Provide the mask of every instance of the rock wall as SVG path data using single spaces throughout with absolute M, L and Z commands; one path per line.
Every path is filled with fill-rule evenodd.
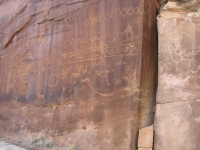
M 12 0 L 10 1 L 1 1 L 0 10 L 0 105 L 0 132 L 4 134 L 13 136 L 27 141 L 40 136 L 48 140 L 52 140 L 55 145 L 62 146 L 74 145 L 78 150 L 98 150 L 102 149 L 109 150 L 135 150 L 136 146 L 137 136 L 139 128 L 153 124 L 153 107 L 155 103 L 157 65 L 157 45 L 156 22 L 156 2 L 140 0 L 84 0 L 80 1 L 74 0 Z
M 157 99 L 155 123 L 155 150 L 198 150 L 200 146 L 199 140 L 200 136 L 199 128 L 200 118 L 200 110 L 199 112 L 200 104 L 199 98 L 200 78 L 199 74 L 200 72 L 200 44 L 198 41 L 200 37 L 200 33 L 199 24 L 200 26 L 199 10 L 200 6 L 198 1 L 173 1 L 169 0 L 167 4 L 166 4 L 158 17 L 159 51 L 158 86 Z

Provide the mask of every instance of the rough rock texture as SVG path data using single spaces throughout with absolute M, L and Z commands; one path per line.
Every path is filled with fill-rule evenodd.
M 199 109 L 200 107 L 199 103 L 200 91 L 199 93 L 200 85 L 200 44 L 198 41 L 200 38 L 200 31 L 199 27 L 200 23 L 200 17 L 190 15 L 199 13 L 194 11 L 199 8 L 199 2 L 195 1 L 169 1 L 163 8 L 158 18 L 159 54 L 158 82 L 157 101 L 155 123 L 155 150 L 198 150 L 200 146 L 199 144 L 200 132 L 199 119 L 200 113 Z
M 200 133 L 199 127 L 200 129 L 200 100 L 190 100 L 186 101 L 181 101 L 172 103 L 162 104 L 158 104 L 157 107 L 156 115 L 156 119 L 155 126 L 156 124 L 155 145 L 155 150 L 177 150 L 181 149 L 182 150 L 199 150 L 200 145 L 199 141 Z
M 199 87 L 200 89 L 200 79 L 199 75 L 200 71 L 200 64 L 199 60 L 200 56 L 200 43 L 197 41 L 200 37 L 200 31 L 199 26 L 200 22 L 200 18 L 184 17 L 186 18 L 162 18 L 158 19 L 159 37 L 159 80 L 157 98 L 157 103 L 165 103 L 183 100 L 189 100 L 198 99 L 200 96 Z
M 0 100 L 0 132 L 7 134 L 14 135 L 22 140 L 32 140 L 38 137 L 51 141 L 56 145 L 69 146 L 74 146 L 79 150 L 98 150 L 102 149 L 109 150 L 132 150 L 136 149 L 137 136 L 139 128 L 151 125 L 153 121 L 153 107 L 155 103 L 157 50 L 156 19 L 156 2 L 141 0 L 24 0 L 3 1 L 0 7 Z
M 152 126 L 146 127 L 139 130 L 138 146 L 140 148 L 153 148 L 153 137 L 154 131 L 153 127 L 154 129 L 153 124 Z
M 17 146 L 6 143 L 2 141 L 0 141 L 0 150 L 25 150 L 25 149 Z
M 189 16 L 196 17 L 200 16 L 200 10 L 199 12 L 200 6 L 200 1 L 198 0 L 162 0 L 162 4 L 160 9 L 160 13 L 158 17 L 163 18 L 178 17 L 182 17 Z

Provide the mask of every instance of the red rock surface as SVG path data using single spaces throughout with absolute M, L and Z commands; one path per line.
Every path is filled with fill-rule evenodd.
M 74 146 L 79 150 L 98 150 L 102 149 L 109 150 L 136 149 L 137 133 L 139 128 L 151 125 L 153 121 L 153 106 L 155 102 L 157 49 L 156 20 L 156 2 L 139 0 L 85 0 L 81 1 L 75 0 L 12 0 L 4 2 L 0 6 L 0 101 L 0 131 L 4 134 L 11 135 L 21 139 L 30 141 L 34 137 L 40 136 L 53 141 L 55 145 L 69 146 L 70 145 Z

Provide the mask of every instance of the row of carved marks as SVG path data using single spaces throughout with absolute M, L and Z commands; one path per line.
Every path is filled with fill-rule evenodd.
M 6 77 L 8 81 L 11 78 L 15 78 L 22 75 L 26 74 L 30 74 L 32 72 L 44 72 L 45 68 L 49 68 L 48 69 L 52 68 L 52 65 L 50 64 L 54 64 L 54 67 L 66 67 L 75 63 L 88 61 L 95 60 L 101 58 L 110 58 L 118 56 L 131 55 L 129 56 L 138 55 L 139 53 L 138 44 L 139 46 L 140 42 L 135 42 L 131 40 L 127 40 L 122 42 L 119 42 L 118 45 L 105 45 L 104 42 L 100 42 L 100 43 L 96 51 L 93 52 L 93 51 L 89 53 L 82 51 L 84 53 L 78 53 L 81 51 L 69 52 L 67 56 L 67 53 L 61 53 L 61 58 L 55 59 L 54 60 L 50 57 L 46 57 L 46 59 L 41 59 L 37 58 L 37 60 L 33 61 L 29 64 L 29 69 L 27 69 L 27 72 L 17 72 L 13 73 L 12 77 L 8 78 L 9 70 L 15 70 L 15 68 L 19 68 L 19 66 L 15 66 L 15 65 L 11 67 L 11 66 L 4 71 L 4 77 Z M 43 65 L 43 67 L 38 70 L 37 68 L 35 69 L 34 70 L 35 67 L 33 66 L 41 66 L 42 63 Z M 60 75 L 62 79 L 62 77 L 66 72 L 67 71 L 62 71 L 61 75 Z M 120 60 L 117 62 L 116 62 L 119 66 L 120 64 Z M 93 57 L 91 58 L 87 58 L 91 55 Z M 94 55 L 92 55 L 92 54 L 95 54 L 96 57 L 94 59 Z M 78 57 L 83 55 L 83 58 L 81 56 L 80 58 Z M 87 56 L 84 57 L 84 54 L 85 55 Z M 17 63 L 18 64 L 21 62 Z
M 53 57 L 55 50 L 47 59 L 43 60 L 43 58 L 36 57 L 38 58 L 32 62 L 32 66 L 30 70 L 26 70 L 25 72 L 18 72 L 13 74 L 13 77 L 9 77 L 4 74 L 3 80 L 9 80 L 15 78 L 20 78 L 23 84 L 26 84 L 29 80 L 30 74 L 34 72 L 38 72 L 42 76 L 48 70 L 56 70 L 54 71 L 50 71 L 49 75 L 42 78 L 42 80 L 48 80 L 48 87 L 53 89 L 57 87 L 60 80 L 66 79 L 74 82 L 69 84 L 75 84 L 80 81 L 78 81 L 79 77 L 85 74 L 85 79 L 89 78 L 88 82 L 91 88 L 97 93 L 101 95 L 105 95 L 105 91 L 101 89 L 101 83 L 100 86 L 94 84 L 95 82 L 100 81 L 107 83 L 109 85 L 115 81 L 109 83 L 110 79 L 109 76 L 115 76 L 114 80 L 118 83 L 122 82 L 122 80 L 127 80 L 132 79 L 130 75 L 123 76 L 123 78 L 119 78 L 119 77 L 112 68 L 116 65 L 117 66 L 121 66 L 127 64 L 121 58 L 125 56 L 132 57 L 139 54 L 138 48 L 140 44 L 139 38 L 134 35 L 132 25 L 128 23 L 126 27 L 122 33 L 118 31 L 113 34 L 108 34 L 105 38 L 94 36 L 94 38 L 85 43 L 89 44 L 83 46 L 79 44 L 83 43 L 74 44 L 76 41 L 74 43 L 70 41 L 66 41 L 64 51 L 72 49 L 74 51 L 66 52 L 68 53 L 62 52 L 61 54 L 61 58 L 57 57 Z M 82 72 L 77 70 L 76 72 L 72 72 L 68 66 L 75 66 L 75 64 L 80 64 L 86 62 L 98 61 L 100 59 L 112 59 L 115 57 L 120 58 L 119 61 L 115 61 L 113 65 L 106 65 L 102 63 L 101 64 L 97 63 L 96 66 L 91 67 L 90 65 L 83 66 L 84 70 Z M 120 12 L 120 16 L 124 17 L 133 15 L 134 13 L 132 9 L 123 8 L 121 12 Z M 97 78 L 90 79 L 90 74 L 97 73 Z M 109 86 L 105 88 L 107 92 L 112 94 L 112 90 Z M 96 21 L 101 21 L 102 17 L 97 16 Z M 37 68 L 38 64 L 44 64 L 44 67 Z M 120 11 L 118 10 L 112 14 L 111 18 L 116 14 Z M 107 37 L 110 37 L 108 44 L 107 42 Z M 14 64 L 13 69 L 18 68 Z M 9 67 L 8 72 L 13 68 Z M 62 68 L 60 72 L 57 68 Z M 105 73 L 102 78 L 102 72 Z M 116 88 L 116 84 L 112 87 Z M 81 39 L 77 41 L 83 41 Z M 88 71 L 92 69 L 94 71 Z M 89 51 L 87 50 L 89 46 Z M 23 77 L 21 79 L 21 74 Z M 96 68 L 100 68 L 99 70 Z
M 130 39 L 122 41 L 117 44 L 110 45 L 106 45 L 103 41 L 100 41 L 97 51 L 97 55 L 98 57 L 90 59 L 83 59 L 72 61 L 68 59 L 64 59 L 64 64 L 62 59 L 53 60 L 51 57 L 45 57 L 47 58 L 43 60 L 38 58 L 37 60 L 31 62 L 25 72 L 21 72 L 19 71 L 13 72 L 12 76 L 6 76 L 6 73 L 4 74 L 3 79 L 4 82 L 9 81 L 12 79 L 16 79 L 15 80 L 20 78 L 22 83 L 26 83 L 28 82 L 29 74 L 36 72 L 37 72 L 37 74 L 42 76 L 45 71 L 50 69 L 54 70 L 54 68 L 58 68 L 62 67 L 63 68 L 59 74 L 56 73 L 56 72 L 49 75 L 48 79 L 42 79 L 44 80 L 48 80 L 48 86 L 51 88 L 55 87 L 58 84 L 59 78 L 63 79 L 67 76 L 66 75 L 70 69 L 68 66 L 78 63 L 93 61 L 100 59 L 107 58 L 111 59 L 114 57 L 119 57 L 119 58 L 115 63 L 114 65 L 121 66 L 119 65 L 123 65 L 127 62 L 123 62 L 122 58 L 124 57 L 122 56 L 127 56 L 131 57 L 139 54 L 138 44 L 140 44 L 140 42 L 136 41 L 139 39 L 131 37 Z M 80 72 L 74 72 L 71 76 L 75 79 L 79 77 L 80 76 Z M 83 70 L 84 74 L 87 70 L 87 65 L 86 65 Z M 41 64 L 44 64 L 43 67 L 38 68 L 33 66 L 41 66 Z M 92 89 L 98 93 L 104 95 L 94 88 Z M 10 66 L 10 69 L 14 70 L 15 70 L 15 66 L 13 69 Z M 119 77 L 118 79 L 117 77 L 117 82 L 120 81 Z M 20 64 L 21 60 L 22 61 L 21 58 L 19 63 L 16 64 Z M 12 73 L 9 70 L 8 74 Z M 80 70 L 78 67 L 76 70 Z M 126 78 L 128 77 L 124 77 L 124 81 Z M 92 87 L 91 83 L 89 87 Z
M 124 18 L 130 18 L 130 17 L 134 19 L 133 16 L 135 15 L 139 18 L 143 17 L 142 16 L 142 8 L 140 7 L 135 7 L 137 8 L 131 7 L 127 7 L 129 8 L 124 7 L 120 9 L 121 8 L 114 9 L 113 11 L 109 11 L 105 13 L 100 14 L 96 16 L 90 17 L 89 19 L 85 19 L 85 15 L 84 17 L 80 17 L 83 12 L 85 13 L 86 12 L 85 9 L 89 6 L 78 9 L 76 11 L 69 13 L 68 13 L 65 15 L 58 16 L 57 18 L 51 19 L 48 21 L 54 21 L 55 26 L 54 31 L 47 25 L 45 26 L 40 26 L 41 33 L 40 31 L 39 35 L 31 35 L 31 38 L 36 38 L 39 36 L 49 36 L 49 35 L 58 33 L 67 32 L 69 29 L 68 23 L 74 19 L 77 18 L 85 28 L 86 27 L 90 25 L 93 25 L 97 23 L 109 23 L 109 21 L 115 19 L 119 19 L 119 17 Z M 35 23 L 32 28 L 31 28 L 26 32 L 33 33 L 37 33 L 38 29 L 38 25 L 39 24 Z M 16 37 L 19 39 L 23 38 L 27 36 L 27 33 L 22 33 Z M 65 26 L 64 28 L 62 27 Z
M 110 65 L 103 60 L 99 60 L 98 63 L 94 62 L 91 64 L 89 64 L 85 63 L 84 65 L 78 64 L 72 67 L 76 69 L 72 69 L 71 68 L 70 73 L 67 68 L 67 70 L 62 69 L 60 73 L 60 77 L 59 79 L 59 74 L 52 74 L 49 78 L 48 83 L 49 87 L 53 88 L 54 87 L 57 85 L 60 79 L 65 81 L 66 79 L 66 83 L 69 82 L 68 84 L 71 86 L 73 86 L 77 84 L 77 83 L 82 84 L 80 85 L 87 84 L 91 89 L 92 87 L 93 91 L 103 96 L 108 95 L 110 94 L 104 94 L 110 92 L 111 93 L 113 92 L 115 87 L 114 83 L 115 79 L 115 74 Z M 68 71 L 69 73 L 68 75 L 67 75 Z M 67 81 L 68 79 L 71 81 Z M 112 81 L 109 80 L 113 79 L 112 80 Z M 105 85 L 106 87 L 106 88 L 104 87 Z
M 48 87 L 52 89 L 50 95 L 56 95 L 52 94 L 59 89 L 61 82 L 66 83 L 63 89 L 68 89 L 68 92 L 72 91 L 74 87 L 79 85 L 89 87 L 93 90 L 93 92 L 98 94 L 102 96 L 109 96 L 114 94 L 116 86 L 118 88 L 123 87 L 128 84 L 123 83 L 130 83 L 134 79 L 133 74 L 131 71 L 131 67 L 127 61 L 123 57 L 129 58 L 133 58 L 134 55 L 117 56 L 108 58 L 111 60 L 117 58 L 115 62 L 106 61 L 106 58 L 102 59 L 88 60 L 86 61 L 73 63 L 69 65 L 56 70 L 50 68 L 32 71 L 22 74 L 22 76 L 19 75 L 15 78 L 10 78 L 7 82 L 16 83 L 12 87 L 6 86 L 8 92 L 10 89 L 14 89 L 20 84 L 22 89 L 15 91 L 14 97 L 19 99 L 22 97 L 28 99 L 30 96 L 34 91 L 38 99 L 44 99 L 45 92 L 43 92 L 42 87 L 45 88 L 43 83 L 47 82 Z M 42 83 L 39 88 L 36 87 L 28 88 L 27 84 L 30 84 L 30 77 L 33 78 L 33 72 L 36 79 L 32 79 L 36 83 Z M 124 72 L 129 72 L 129 74 L 124 74 L 123 76 L 119 76 L 114 68 L 117 66 L 126 68 Z M 134 92 L 133 86 L 129 86 L 123 89 L 130 94 Z M 44 76 L 48 69 L 52 70 L 50 75 Z M 103 84 L 94 84 L 99 81 Z M 91 74 L 92 76 L 96 75 L 96 78 L 91 78 Z M 31 93 L 30 90 L 34 90 Z M 103 85 L 106 83 L 106 86 Z M 57 66 L 53 66 L 57 68 Z M 18 82 L 21 81 L 21 83 Z M 4 82 L 5 84 L 5 79 Z
M 96 42 L 98 42 L 107 41 L 104 43 L 109 44 L 114 44 L 120 42 L 121 42 L 132 39 L 136 40 L 138 37 L 138 36 L 134 34 L 133 30 L 134 22 L 130 23 L 127 23 L 127 26 L 123 30 L 121 29 L 120 31 L 118 30 L 112 32 L 106 31 L 106 34 L 104 35 L 98 35 L 93 36 L 90 38 L 73 38 L 73 37 L 68 40 L 67 38 L 64 42 L 63 48 L 66 49 L 70 48 L 69 47 L 76 51 L 80 51 L 84 49 L 89 47 L 89 49 L 94 47 Z M 119 40 L 122 39 L 124 40 Z
M 82 39 L 77 39 L 67 40 L 64 42 L 63 51 L 61 54 L 61 58 L 64 59 L 75 59 L 78 61 L 83 61 L 84 57 L 92 56 L 96 58 L 93 59 L 99 58 L 118 55 L 124 55 L 135 54 L 139 53 L 137 48 L 140 43 L 139 38 L 138 36 L 134 36 L 133 30 L 131 25 L 128 23 L 126 28 L 125 28 L 123 32 L 116 32 L 113 34 L 107 34 L 103 37 L 99 37 L 95 36 L 92 38 L 88 40 Z M 30 47 L 30 50 L 28 44 L 24 44 L 25 48 L 20 52 L 23 53 L 18 56 L 13 56 L 13 58 L 9 58 L 4 60 L 11 63 L 4 68 L 4 74 L 6 74 L 8 70 L 16 68 L 20 63 L 27 60 L 31 60 L 34 63 L 40 62 L 42 61 L 50 63 L 50 61 L 55 63 L 60 60 L 60 58 L 51 60 L 53 59 L 49 57 L 44 58 L 40 56 L 36 56 L 35 52 L 39 51 L 37 50 L 32 50 Z M 116 41 L 117 37 L 123 37 L 121 41 L 117 40 Z M 68 52 L 64 52 L 67 50 L 71 49 L 74 51 Z M 108 37 L 111 39 L 109 43 L 106 42 L 110 39 L 108 39 Z M 53 51 L 52 54 L 57 53 L 57 51 Z M 36 48 L 41 46 L 38 45 Z M 19 61 L 17 62 L 12 62 L 14 61 Z M 95 42 L 95 41 L 99 41 L 100 42 Z M 14 58 L 18 58 L 19 59 L 14 59 Z M 70 63 L 71 61 L 68 60 Z M 87 58 L 90 59 L 92 58 Z
M 84 64 L 82 67 L 79 63 L 76 67 L 75 65 L 76 70 L 70 70 L 73 72 L 68 74 L 70 75 L 66 77 L 68 78 L 66 79 L 70 79 L 70 85 L 74 86 L 78 84 L 79 84 L 84 87 L 87 89 L 89 86 L 93 91 L 93 92 L 98 94 L 102 96 L 110 96 L 114 94 L 116 88 L 126 87 L 124 89 L 126 93 L 131 94 L 137 91 L 137 86 L 136 71 L 134 66 L 125 61 L 122 61 L 122 63 L 117 65 L 118 59 L 124 60 L 120 58 L 122 57 L 116 57 L 117 61 L 113 62 L 107 61 L 109 60 L 103 59 L 95 60 L 91 61 L 91 64 Z M 123 68 L 120 72 L 115 69 L 120 69 L 118 68 Z M 63 78 L 66 84 L 68 82 Z M 135 58 L 133 57 L 128 57 L 133 59 Z M 58 75 L 57 78 L 55 79 L 58 79 Z
M 112 33 L 108 33 L 104 36 L 95 36 L 89 39 L 88 40 L 84 38 L 77 39 L 71 38 L 73 39 L 64 41 L 63 49 L 65 51 L 69 49 L 73 49 L 73 51 L 69 53 L 69 57 L 78 56 L 75 54 L 83 55 L 81 54 L 86 54 L 91 51 L 92 52 L 98 51 L 103 48 L 109 47 L 109 44 L 114 45 L 120 41 L 116 39 L 119 37 L 125 36 L 123 37 L 127 39 L 126 40 L 131 40 L 132 38 L 133 42 L 131 43 L 135 43 L 135 41 L 138 41 L 138 37 L 133 35 L 133 30 L 130 24 L 128 23 L 127 27 L 123 32 L 117 31 L 116 31 L 111 34 Z M 20 50 L 17 50 L 21 53 L 15 52 L 16 53 L 12 56 L 6 57 L 5 61 L 10 62 L 8 63 L 12 64 L 11 66 L 7 65 L 6 66 L 4 70 L 5 70 L 20 63 L 22 61 L 30 60 L 32 61 L 39 60 L 43 60 L 46 58 L 40 57 L 38 55 L 38 48 L 41 47 L 39 44 L 34 45 L 34 50 L 33 47 L 29 45 L 30 41 L 28 40 L 27 42 L 23 43 L 21 43 L 22 47 Z M 130 46 L 136 46 L 130 43 L 125 47 Z M 62 57 L 65 57 L 65 52 L 61 53 Z M 107 42 L 107 41 L 110 41 L 108 45 Z M 17 60 L 18 60 L 18 62 L 14 62 Z M 54 52 L 51 54 L 54 55 Z M 46 41 L 47 43 L 49 42 L 47 41 Z M 106 43 L 104 42 L 105 40 L 106 42 Z M 48 45 L 49 44 L 45 45 L 48 46 Z M 121 43 L 123 42 L 122 40 Z M 99 42 L 99 46 L 98 44 Z
M 44 72 L 37 71 L 30 73 L 25 73 L 20 76 L 11 79 L 6 81 L 1 81 L 6 89 L 3 89 L 4 92 L 8 94 L 8 92 L 20 85 L 20 90 L 13 92 L 18 95 L 25 96 L 26 99 L 35 93 L 35 96 L 39 99 L 44 99 L 45 92 L 43 92 L 46 84 L 50 88 L 52 92 L 57 91 L 61 89 L 67 89 L 69 93 L 76 87 L 85 87 L 84 89 L 90 88 L 93 92 L 102 96 L 110 96 L 114 94 L 116 88 L 126 87 L 124 89 L 127 93 L 131 94 L 138 88 L 127 84 L 130 83 L 136 84 L 136 76 L 134 71 L 135 67 L 129 64 L 130 62 L 125 60 L 128 59 L 132 60 L 137 59 L 137 56 L 118 56 L 107 59 L 100 59 L 87 61 L 80 63 L 79 62 L 75 63 L 70 66 L 66 67 L 62 67 L 58 69 L 54 69 L 50 71 L 50 75 L 45 76 L 48 69 L 42 71 Z M 8 86 L 8 82 L 13 82 L 12 86 Z M 19 97 L 21 96 L 16 96 Z
M 136 55 L 139 53 L 138 48 L 138 44 L 139 46 L 140 42 L 131 40 L 126 40 L 128 41 L 118 42 L 118 44 L 113 44 L 108 45 L 103 42 L 105 41 L 100 41 L 98 47 L 94 42 L 92 49 L 87 50 L 87 49 L 79 51 L 63 52 L 61 54 L 61 58 L 64 60 L 68 59 L 66 60 L 72 59 L 72 60 L 76 59 L 77 61 L 81 61 L 87 58 L 86 57 L 86 56 L 88 57 L 87 59 L 96 59 L 105 57 L 109 57 L 127 55 Z
M 96 16 L 94 17 L 92 17 L 86 20 L 83 24 L 86 26 L 90 25 L 94 25 L 95 23 L 102 22 L 108 22 L 112 19 L 118 18 L 121 17 L 126 17 L 134 15 L 141 15 L 142 13 L 142 11 L 140 7 L 136 7 L 136 8 L 131 7 L 127 8 L 123 7 L 122 9 L 116 8 L 118 9 L 113 9 L 113 11 L 104 13 Z

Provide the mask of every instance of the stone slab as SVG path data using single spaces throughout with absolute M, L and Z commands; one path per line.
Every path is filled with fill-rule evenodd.
M 155 125 L 155 140 L 154 147 L 155 145 L 155 150 L 179 150 L 177 149 L 186 150 L 198 150 L 200 146 L 199 140 L 200 136 L 200 125 L 199 127 L 200 119 L 200 100 L 192 100 L 190 101 L 182 101 L 165 104 L 157 104 L 156 108 Z
M 153 139 L 154 129 L 153 125 L 151 126 L 150 126 L 143 128 L 139 130 L 138 147 L 141 148 L 152 148 L 153 146 Z

